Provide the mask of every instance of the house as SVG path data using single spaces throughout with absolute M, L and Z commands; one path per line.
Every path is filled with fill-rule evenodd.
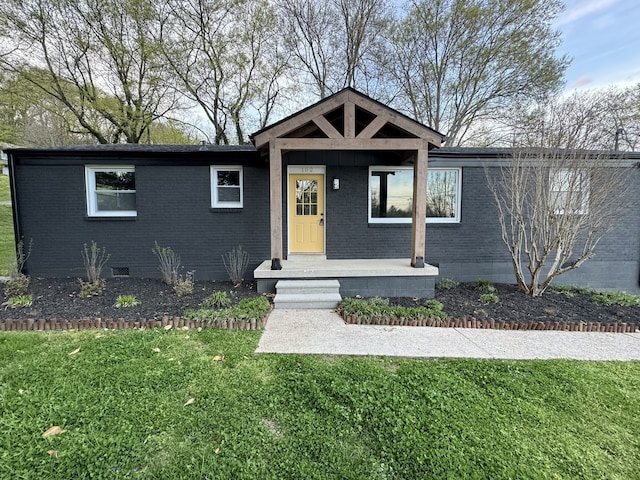
M 180 255 L 186 270 L 195 270 L 195 279 L 227 279 L 222 256 L 240 244 L 251 256 L 250 272 L 261 291 L 272 291 L 280 280 L 313 279 L 338 279 L 341 295 L 431 296 L 437 277 L 471 282 L 480 278 L 511 283 L 515 280 L 508 252 L 502 241 L 493 196 L 487 187 L 485 168 L 495 168 L 509 151 L 489 149 L 442 149 L 443 135 L 349 88 L 253 134 L 251 146 L 104 145 L 9 150 L 16 239 L 33 240 L 33 249 L 25 270 L 34 277 L 83 277 L 81 249 L 94 239 L 111 254 L 105 276 L 160 277 L 152 246 L 169 246 Z M 640 293 L 640 169 L 634 170 L 637 202 L 621 215 L 620 225 L 599 244 L 596 258 L 562 277 L 563 282 Z M 628 161 L 640 162 L 637 154 Z

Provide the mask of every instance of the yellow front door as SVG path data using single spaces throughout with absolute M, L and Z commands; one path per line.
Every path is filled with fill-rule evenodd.
M 289 174 L 289 241 L 291 253 L 325 253 L 324 243 L 325 239 L 324 228 L 324 174 Z

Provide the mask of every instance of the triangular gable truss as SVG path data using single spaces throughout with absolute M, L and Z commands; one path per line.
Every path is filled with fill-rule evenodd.
M 444 137 L 439 133 L 380 103 L 375 101 L 351 88 L 347 88 L 253 135 L 252 139 L 258 149 L 265 151 L 270 141 L 279 140 L 283 149 L 326 149 L 397 150 L 415 150 L 421 148 L 440 147 Z

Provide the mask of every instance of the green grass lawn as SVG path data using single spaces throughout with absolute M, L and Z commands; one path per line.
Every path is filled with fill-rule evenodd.
M 9 205 L 0 205 L 0 276 L 6 276 L 9 271 L 9 266 L 11 262 L 15 262 L 15 245 L 13 224 L 12 215 L 12 207 Z M 9 183 L 9 178 L 0 174 L 0 201 L 6 201 L 10 200 Z
M 149 330 L 145 331 L 32 333 L 4 332 L 0 334 L 0 478 L 39 478 L 268 479 L 580 478 L 640 479 L 640 362 L 423 360 L 253 354 L 260 332 Z M 55 425 L 67 431 L 44 439 L 41 434 Z

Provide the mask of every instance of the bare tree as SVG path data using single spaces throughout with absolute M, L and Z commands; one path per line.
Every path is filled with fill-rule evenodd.
M 157 5 L 162 24 L 160 35 L 164 56 L 173 76 L 177 79 L 177 89 L 199 106 L 213 128 L 213 144 L 227 144 L 233 141 L 244 144 L 247 140 L 247 128 L 261 128 L 268 123 L 274 110 L 281 88 L 280 82 L 287 66 L 287 56 L 278 43 L 277 24 L 274 10 L 266 0 L 171 0 L 165 6 Z
M 626 209 L 632 201 L 630 169 L 634 167 L 622 157 L 610 152 L 564 148 L 549 148 L 546 139 L 561 139 L 570 144 L 579 144 L 578 139 L 570 137 L 577 132 L 557 124 L 553 125 L 540 125 L 538 132 L 539 147 L 514 148 L 511 156 L 505 159 L 507 166 L 497 167 L 487 166 L 485 170 L 489 187 L 494 197 L 503 240 L 509 251 L 515 274 L 517 284 L 522 291 L 533 296 L 541 296 L 555 278 L 580 266 L 595 255 L 596 248 L 602 237 L 618 224 Z
M 562 8 L 561 0 L 499 0 L 491 2 L 480 0 L 409 0 L 406 5 L 405 14 L 395 26 L 393 40 L 397 89 L 401 92 L 402 106 L 416 118 L 448 136 L 447 145 L 455 146 L 463 143 L 470 127 L 480 120 L 495 118 L 499 112 L 516 103 L 543 96 L 559 87 L 568 62 L 567 58 L 557 58 L 554 53 L 560 41 L 558 32 L 552 31 L 551 22 Z
M 380 61 L 385 56 L 380 53 L 384 46 L 384 34 L 390 21 L 390 11 L 387 0 L 280 0 L 278 4 L 286 33 L 285 42 L 292 52 L 296 62 L 307 77 L 305 82 L 319 98 L 323 98 L 348 86 L 358 88 L 366 93 L 373 94 L 384 82 L 385 70 L 380 68 Z
M 12 26 L 4 30 L 3 41 L 15 46 L 13 52 L 0 57 L 0 67 L 19 75 L 56 101 L 75 117 L 82 132 L 90 134 L 100 143 L 115 143 L 123 141 L 137 143 L 144 140 L 152 123 L 161 118 L 175 107 L 175 99 L 161 78 L 163 69 L 157 46 L 151 38 L 156 26 L 152 10 L 146 0 L 83 0 L 77 1 L 53 0 L 7 0 L 0 4 L 0 22 Z

